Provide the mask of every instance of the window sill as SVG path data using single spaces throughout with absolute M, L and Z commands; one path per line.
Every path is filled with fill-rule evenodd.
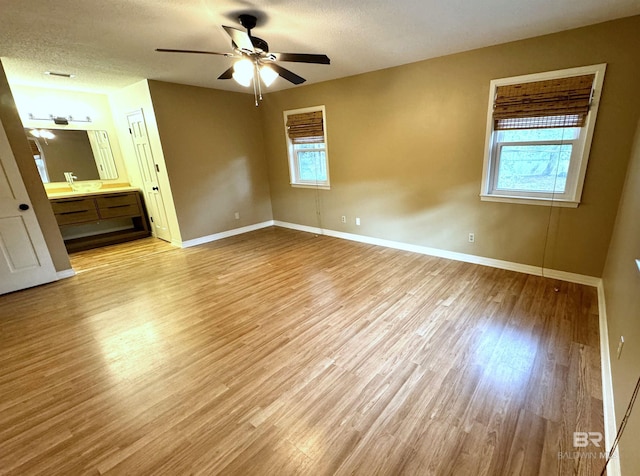
M 499 202 L 532 205 L 545 206 L 572 208 L 576 208 L 579 206 L 579 202 L 572 201 L 561 199 L 537 198 L 529 197 L 517 197 L 511 196 L 480 194 L 481 201 Z
M 290 183 L 291 186 L 297 188 L 317 189 L 324 190 L 330 190 L 330 186 L 328 185 L 322 185 L 308 184 Z

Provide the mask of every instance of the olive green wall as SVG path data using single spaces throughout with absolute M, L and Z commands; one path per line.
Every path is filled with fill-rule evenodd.
M 640 16 L 545 36 L 509 43 L 351 77 L 267 94 L 261 109 L 274 219 L 531 265 L 542 266 L 544 248 L 547 241 L 545 268 L 601 277 L 640 108 L 640 97 L 636 92 L 640 75 Z M 600 63 L 608 64 L 581 205 L 576 209 L 552 209 L 543 206 L 482 202 L 479 198 L 483 162 L 489 83 L 493 79 Z M 326 109 L 331 188 L 330 192 L 290 187 L 282 111 L 324 104 Z M 468 232 L 475 232 L 476 243 L 468 243 Z M 360 216 L 363 225 L 357 227 L 353 221 Z M 340 222 L 341 215 L 347 215 L 347 225 Z
M 616 415 L 618 422 L 622 419 L 634 389 L 634 385 L 640 376 L 640 270 L 636 267 L 635 259 L 640 259 L 640 123 L 638 123 L 635 145 L 629 167 L 603 276 L 609 337 L 609 343 Z M 640 454 L 637 450 L 640 445 L 640 408 L 636 405 L 620 443 L 622 474 L 635 474 L 640 467 Z M 620 358 L 616 358 L 620 336 L 624 336 L 625 342 Z
M 260 117 L 250 95 L 149 80 L 149 87 L 156 117 L 182 239 L 184 241 L 270 220 L 272 215 Z M 235 219 L 235 212 L 239 212 L 240 220 Z
M 40 177 L 17 110 L 2 64 L 0 62 L 0 118 L 4 127 L 36 216 L 41 228 L 43 235 L 56 270 L 63 271 L 71 268 L 71 264 L 57 223 Z

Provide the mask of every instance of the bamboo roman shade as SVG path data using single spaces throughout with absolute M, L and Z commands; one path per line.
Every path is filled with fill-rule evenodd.
M 322 111 L 314 111 L 311 112 L 288 115 L 286 126 L 289 137 L 294 144 L 325 143 L 324 130 L 323 115 Z
M 496 89 L 493 117 L 494 121 L 494 130 L 548 128 L 563 127 L 583 127 L 589 111 L 593 83 L 595 78 L 594 74 L 583 75 L 549 80 L 499 86 Z

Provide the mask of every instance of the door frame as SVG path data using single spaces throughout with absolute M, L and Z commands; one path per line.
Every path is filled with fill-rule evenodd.
M 158 213 L 162 215 L 165 223 L 166 233 L 168 236 L 162 237 L 157 234 L 155 223 L 152 218 L 153 214 L 150 213 L 152 233 L 154 237 L 172 243 L 173 235 L 169 221 L 166 204 L 166 196 L 161 192 L 164 187 L 160 187 L 159 164 L 156 157 L 152 149 L 146 119 L 143 108 L 139 108 L 125 114 L 129 135 L 132 142 L 134 157 L 139 176 L 141 189 L 148 209 L 152 208 L 157 208 Z M 152 164 L 149 168 L 153 174 L 154 192 L 149 191 L 145 185 L 145 174 L 141 167 L 137 148 L 131 128 L 130 117 L 140 115 L 142 122 Z M 153 200 L 152 193 L 158 196 L 160 200 Z

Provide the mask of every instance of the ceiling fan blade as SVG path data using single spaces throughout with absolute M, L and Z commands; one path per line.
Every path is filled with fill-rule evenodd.
M 307 80 L 290 71 L 274 63 L 271 63 L 270 66 L 283 78 L 292 83 L 296 85 L 304 83 Z
M 277 61 L 292 62 L 298 62 L 318 64 L 330 64 L 330 60 L 328 56 L 323 54 L 310 54 L 288 53 L 273 53 Z
M 220 75 L 217 79 L 231 79 L 233 74 L 234 70 L 233 66 L 232 66 Z
M 227 53 L 223 53 L 206 51 L 194 50 L 171 49 L 158 48 L 154 51 L 160 52 L 181 53 L 192 53 L 201 54 L 218 55 L 225 56 L 229 57 L 234 55 Z
M 244 51 L 251 52 L 255 52 L 253 44 L 248 34 L 247 33 L 228 26 L 223 26 L 224 29 L 231 38 L 234 44 L 240 49 Z

